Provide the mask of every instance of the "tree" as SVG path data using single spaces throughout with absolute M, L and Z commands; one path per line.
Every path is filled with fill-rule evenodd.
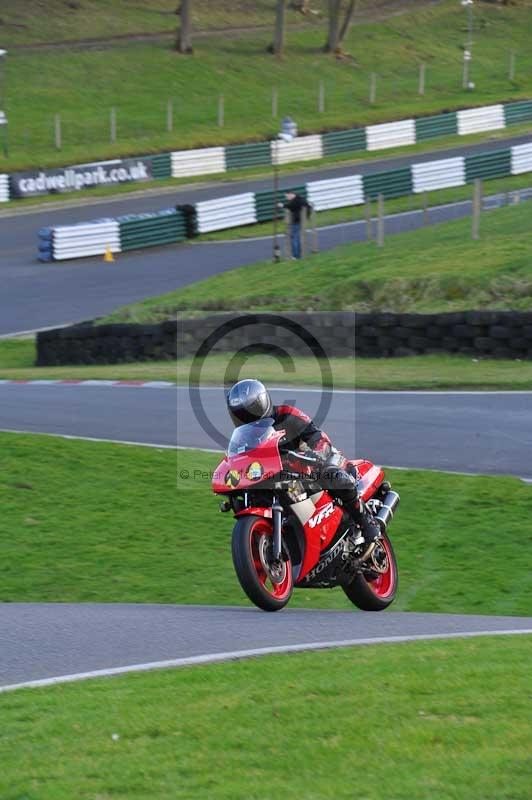
M 189 54 L 193 52 L 192 43 L 191 10 L 192 0 L 181 0 L 181 3 L 176 12 L 180 17 L 180 26 L 177 33 L 176 46 L 177 51 L 183 54 Z
M 272 45 L 268 49 L 270 52 L 279 57 L 283 56 L 285 40 L 285 22 L 286 0 L 277 0 L 276 7 L 276 13 L 274 35 L 274 40 Z
M 329 10 L 329 15 L 328 34 L 326 43 L 324 47 L 325 52 L 336 53 L 341 52 L 341 46 L 351 24 L 357 4 L 357 0 L 349 0 L 345 9 L 343 23 L 341 20 L 343 11 L 342 4 L 342 0 L 329 0 L 328 4 Z

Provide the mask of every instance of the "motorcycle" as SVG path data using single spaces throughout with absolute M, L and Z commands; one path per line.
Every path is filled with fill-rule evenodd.
M 384 471 L 367 460 L 348 460 L 338 452 L 326 464 L 349 470 L 356 478 L 359 496 L 376 519 L 381 529 L 380 536 L 367 547 L 359 528 L 348 516 L 340 502 L 322 488 L 316 477 L 324 465 L 313 454 L 283 449 L 284 430 L 276 431 L 270 417 L 235 428 L 229 443 L 227 454 L 214 472 L 212 486 L 214 493 L 224 497 L 219 510 L 233 513 L 236 520 L 232 536 L 232 555 L 235 571 L 242 588 L 252 603 L 266 611 L 277 611 L 287 605 L 294 588 L 329 588 L 340 586 L 352 603 L 362 610 L 379 611 L 389 606 L 395 598 L 398 580 L 396 558 L 386 530 L 401 499 L 385 479 Z

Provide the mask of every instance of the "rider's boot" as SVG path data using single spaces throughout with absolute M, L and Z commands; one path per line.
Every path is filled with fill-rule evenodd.
M 366 548 L 380 536 L 381 532 L 380 526 L 361 499 L 357 499 L 355 503 L 348 506 L 346 510 L 351 518 L 360 528 L 365 541 Z

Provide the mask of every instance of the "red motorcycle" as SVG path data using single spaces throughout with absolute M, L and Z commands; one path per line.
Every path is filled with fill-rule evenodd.
M 274 430 L 272 417 L 236 427 L 229 443 L 227 455 L 216 469 L 212 483 L 214 493 L 226 496 L 220 507 L 223 512 L 233 511 L 236 520 L 232 537 L 232 553 L 235 570 L 243 590 L 255 605 L 267 611 L 277 611 L 287 604 L 294 588 L 331 588 L 339 585 L 351 601 L 362 610 L 381 611 L 394 601 L 398 581 L 396 558 L 386 529 L 399 502 L 399 496 L 385 479 L 383 470 L 366 460 L 347 461 L 339 452 L 326 464 L 349 470 L 356 476 L 359 495 L 380 524 L 382 534 L 367 547 L 360 532 L 337 501 L 320 486 L 316 476 L 323 466 L 314 456 L 281 448 L 284 432 Z

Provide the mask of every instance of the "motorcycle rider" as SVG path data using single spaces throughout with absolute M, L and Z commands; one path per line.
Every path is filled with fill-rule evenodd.
M 234 384 L 227 394 L 227 407 L 235 427 L 271 416 L 274 420 L 273 427 L 277 430 L 285 430 L 285 440 L 282 444 L 293 450 L 298 450 L 306 445 L 320 461 L 323 467 L 318 474 L 318 483 L 340 501 L 351 519 L 360 526 L 366 544 L 368 545 L 380 535 L 380 527 L 358 495 L 354 476 L 345 470 L 332 465 L 327 466 L 328 460 L 336 453 L 328 436 L 316 426 L 311 418 L 298 408 L 288 405 L 274 405 L 271 397 L 263 383 L 255 379 L 244 379 Z

